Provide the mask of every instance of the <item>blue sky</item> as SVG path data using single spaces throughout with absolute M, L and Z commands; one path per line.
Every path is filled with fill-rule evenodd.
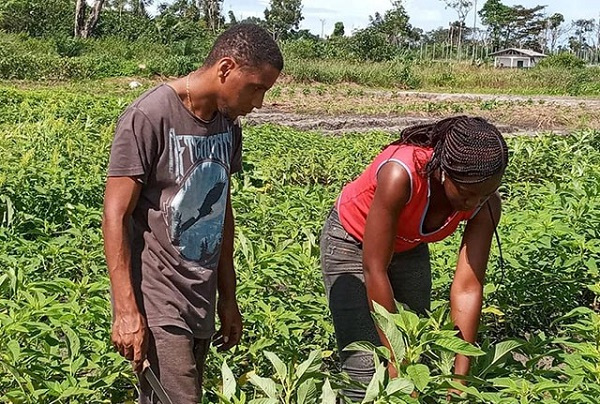
M 301 24 L 301 28 L 308 29 L 315 34 L 320 35 L 322 27 L 322 20 L 324 20 L 323 31 L 326 36 L 332 32 L 336 21 L 343 21 L 347 34 L 354 29 L 364 28 L 368 23 L 368 16 L 378 12 L 382 13 L 391 7 L 391 0 L 303 0 L 303 11 L 304 19 Z M 440 0 L 405 0 L 404 3 L 410 17 L 410 21 L 412 25 L 422 28 L 426 31 L 447 25 L 449 21 L 457 18 L 454 10 L 445 8 L 445 4 Z M 562 13 L 567 21 L 584 18 L 593 18 L 597 20 L 600 16 L 600 0 L 503 0 L 503 4 L 510 5 L 520 4 L 526 7 L 531 7 L 539 4 L 548 6 L 546 11 L 549 15 L 558 12 Z M 232 9 L 237 18 L 253 16 L 264 17 L 263 11 L 268 6 L 269 0 L 225 0 L 223 9 L 226 15 Z M 467 17 L 468 25 L 473 25 L 473 12 Z M 478 6 L 480 9 L 486 0 L 478 0 Z

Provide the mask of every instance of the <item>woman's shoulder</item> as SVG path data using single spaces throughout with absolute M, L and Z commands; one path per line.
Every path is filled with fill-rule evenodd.
M 385 152 L 396 154 L 400 154 L 410 156 L 414 155 L 416 153 L 422 153 L 429 154 L 433 153 L 433 149 L 429 147 L 422 146 L 410 144 L 391 144 L 385 148 L 384 151 Z
M 407 144 L 392 144 L 385 149 L 380 155 L 379 157 L 382 162 L 387 161 L 395 161 L 403 163 L 411 172 L 418 172 L 424 167 L 431 158 L 433 151 L 431 148 Z

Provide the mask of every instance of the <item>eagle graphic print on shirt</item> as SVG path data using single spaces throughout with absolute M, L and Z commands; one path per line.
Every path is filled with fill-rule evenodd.
M 221 249 L 222 236 L 229 183 L 230 164 L 232 151 L 232 131 L 207 136 L 179 135 L 172 128 L 169 133 L 169 170 L 178 184 L 178 191 L 167 202 L 165 209 L 168 229 L 172 243 L 186 260 L 193 261 L 206 268 L 217 268 Z

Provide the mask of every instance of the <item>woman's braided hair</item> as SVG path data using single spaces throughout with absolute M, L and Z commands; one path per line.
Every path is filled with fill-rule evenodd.
M 435 123 L 412 126 L 402 130 L 400 139 L 390 145 L 406 144 L 433 148 L 434 152 L 431 159 L 424 168 L 424 174 L 428 176 L 440 167 L 454 181 L 465 184 L 471 184 L 483 182 L 499 173 L 503 173 L 508 163 L 508 147 L 499 130 L 483 118 L 477 117 L 458 116 L 441 120 Z

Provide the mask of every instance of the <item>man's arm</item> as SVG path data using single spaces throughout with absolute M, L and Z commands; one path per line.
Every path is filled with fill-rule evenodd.
M 234 228 L 234 220 L 231 202 L 231 192 L 229 187 L 228 189 L 223 234 L 223 238 L 217 276 L 218 276 L 218 298 L 217 309 L 221 324 L 221 328 L 218 333 L 214 343 L 219 347 L 219 350 L 226 350 L 234 346 L 239 343 L 241 337 L 242 327 L 242 322 L 236 298 L 236 275 L 233 262 Z
M 106 184 L 102 228 L 105 254 L 110 278 L 113 310 L 112 343 L 122 356 L 133 361 L 134 370 L 140 371 L 145 358 L 147 341 L 146 322 L 137 305 L 131 278 L 131 252 L 128 233 L 128 224 L 133 211 L 137 203 L 142 186 L 133 177 L 109 177 Z
M 501 210 L 501 203 L 500 196 L 496 193 L 488 200 L 494 217 L 492 222 L 489 207 L 485 203 L 473 219 L 469 220 L 463 236 L 456 271 L 450 293 L 451 316 L 463 339 L 471 343 L 475 343 L 481 312 L 484 280 L 494 229 L 500 218 Z M 467 375 L 470 364 L 470 358 L 462 355 L 457 355 L 455 361 L 455 374 Z

